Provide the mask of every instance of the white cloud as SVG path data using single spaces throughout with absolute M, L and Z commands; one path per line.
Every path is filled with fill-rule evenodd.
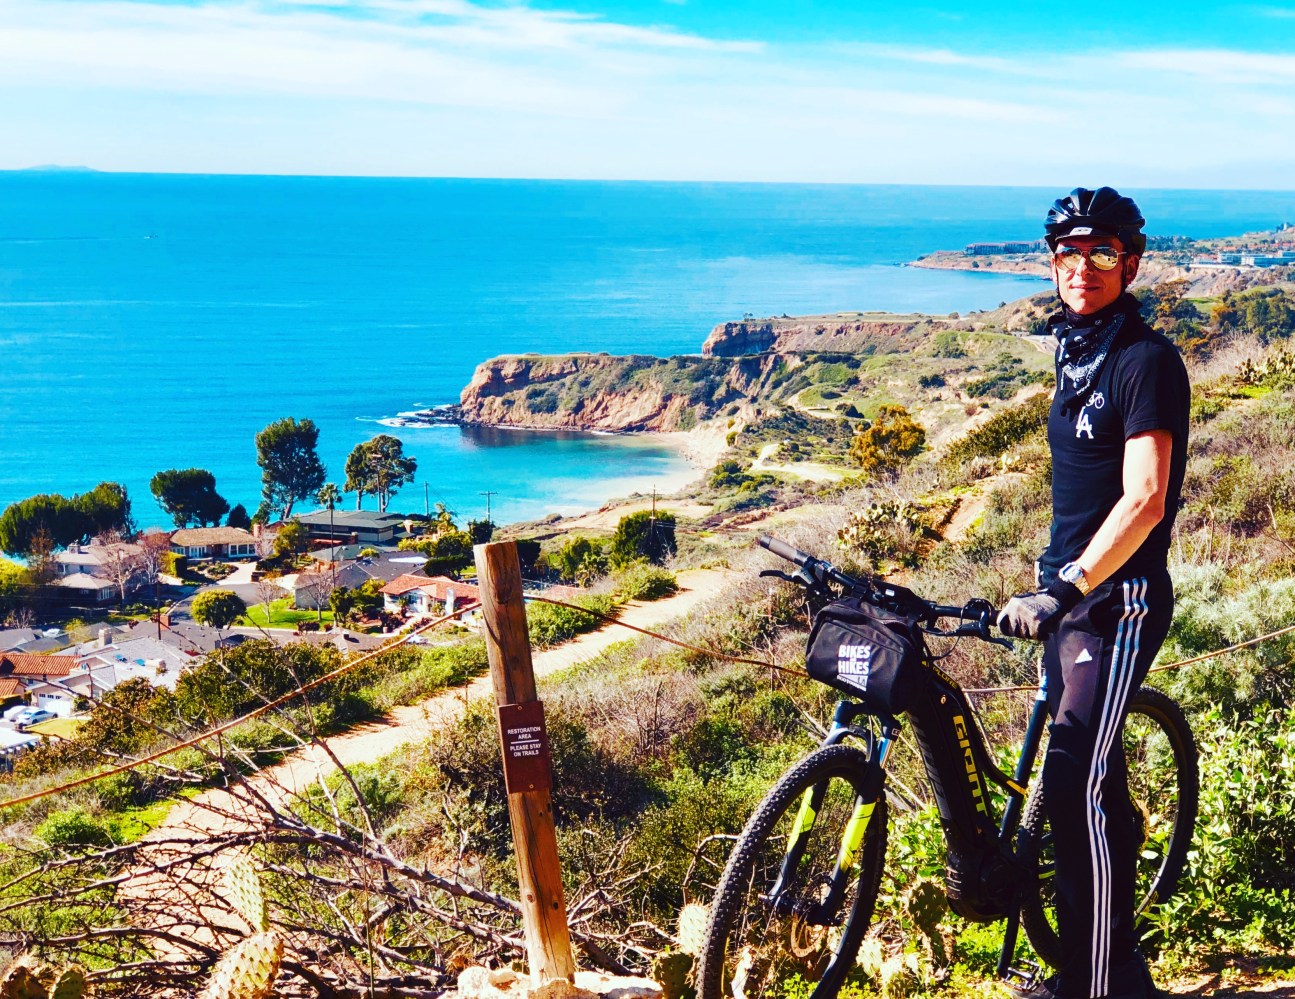
M 1121 53 L 1116 59 L 1127 68 L 1172 76 L 1182 75 L 1204 79 L 1219 84 L 1288 84 L 1295 81 L 1295 55 L 1283 55 L 1220 49 L 1168 49 Z
M 121 0 L 0 0 L 0 124 L 6 135 L 0 167 L 63 161 L 120 169 L 188 169 L 536 176 L 1006 183 L 1049 181 L 1116 161 L 1141 178 L 1200 164 L 1221 171 L 1260 155 L 1271 172 L 1295 162 L 1295 139 L 1288 134 L 1295 58 L 1218 50 L 1152 50 L 1047 57 L 848 41 L 816 45 L 717 40 L 671 27 L 629 25 L 573 9 L 541 10 L 516 3 L 493 7 L 467 0 L 202 0 L 190 5 Z

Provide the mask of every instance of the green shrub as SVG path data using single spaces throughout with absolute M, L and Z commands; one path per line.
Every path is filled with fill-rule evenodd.
M 1281 708 L 1254 715 L 1234 715 L 1216 709 L 1195 720 L 1196 736 L 1201 753 L 1201 795 L 1197 832 L 1179 893 L 1158 913 L 1161 946 L 1186 957 L 1198 957 L 1202 951 L 1239 950 L 1252 952 L 1289 951 L 1295 946 L 1295 709 Z
M 955 466 L 976 457 L 998 457 L 1033 434 L 1043 431 L 1046 426 L 1051 400 L 1047 393 L 1040 393 L 1020 404 L 998 413 L 963 437 L 953 442 L 946 448 L 942 461 L 946 466 Z
M 109 845 L 112 839 L 105 825 L 82 808 L 75 807 L 50 814 L 36 829 L 35 837 L 51 846 L 92 848 Z
M 574 609 L 542 603 L 529 603 L 527 607 L 527 622 L 532 642 L 542 648 L 560 643 L 580 634 L 595 630 L 604 623 L 601 619 Z M 610 614 L 614 607 L 611 596 L 592 595 L 579 598 L 576 603 L 598 613 Z
M 650 601 L 662 598 L 678 592 L 679 587 L 674 573 L 654 565 L 644 560 L 637 560 L 620 567 L 613 576 L 615 599 L 619 602 L 634 600 Z

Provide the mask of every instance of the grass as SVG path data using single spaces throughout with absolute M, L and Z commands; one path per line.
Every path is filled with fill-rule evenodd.
M 81 718 L 55 718 L 29 727 L 28 731 L 44 736 L 51 736 L 63 739 L 71 739 L 75 734 L 77 730 L 86 720 Z
M 320 611 L 292 608 L 290 598 L 282 598 L 271 602 L 268 620 L 265 605 L 260 603 L 249 606 L 245 618 L 253 627 L 273 628 L 296 627 L 300 622 L 321 620 Z M 331 625 L 333 621 L 333 611 L 326 609 L 322 611 L 322 625 Z

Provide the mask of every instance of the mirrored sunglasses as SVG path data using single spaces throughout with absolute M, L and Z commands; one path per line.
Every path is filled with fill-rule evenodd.
M 1081 259 L 1086 257 L 1094 268 L 1101 271 L 1110 271 L 1118 265 L 1119 259 L 1125 253 L 1112 246 L 1101 245 L 1089 248 L 1073 246 L 1062 246 L 1054 252 L 1054 260 L 1061 270 L 1072 271 L 1078 267 Z

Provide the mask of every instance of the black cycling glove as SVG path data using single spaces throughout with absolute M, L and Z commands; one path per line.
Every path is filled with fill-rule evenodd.
M 1044 590 L 1029 594 L 1019 594 L 1012 597 L 1000 613 L 997 622 L 999 630 L 1006 635 L 1018 638 L 1041 639 L 1053 630 L 1062 617 L 1082 601 L 1083 595 L 1076 585 L 1057 578 Z

